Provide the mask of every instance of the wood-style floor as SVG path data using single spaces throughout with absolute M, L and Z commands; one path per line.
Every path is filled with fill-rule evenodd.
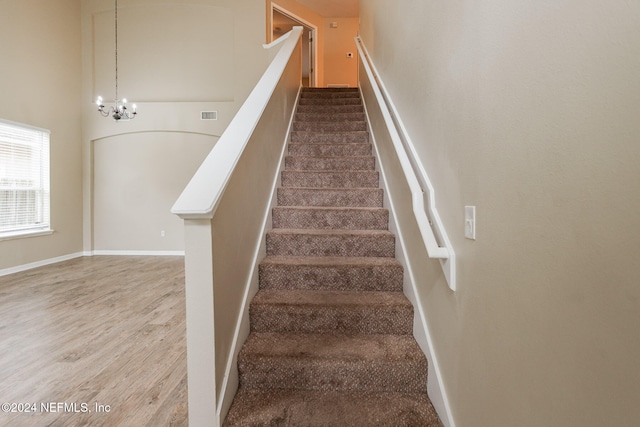
M 81 258 L 16 274 L 0 277 L 0 416 L 0 426 L 187 426 L 187 394 L 184 277 L 184 259 L 180 257 L 97 257 Z M 33 411 L 29 413 L 4 412 L 8 410 Z

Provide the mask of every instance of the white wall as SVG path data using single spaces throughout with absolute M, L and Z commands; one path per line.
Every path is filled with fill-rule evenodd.
M 419 284 L 453 414 L 457 426 L 563 426 L 636 425 L 640 415 L 637 398 L 640 394 L 640 334 L 640 263 L 636 260 L 640 249 L 640 199 L 638 195 L 640 179 L 640 128 L 637 124 L 640 101 L 640 8 L 638 2 L 582 0 L 527 2 L 492 0 L 446 2 L 417 0 L 361 1 L 361 34 L 436 189 L 438 208 L 458 256 L 458 292 L 449 291 L 436 263 L 427 264 L 432 274 Z M 464 205 L 477 205 L 477 241 L 463 239 Z
M 192 174 L 222 133 L 267 66 L 267 56 L 262 46 L 265 30 L 264 7 L 252 1 L 208 0 L 167 1 L 131 0 L 118 3 L 118 38 L 119 96 L 137 104 L 139 114 L 134 121 L 120 123 L 99 116 L 91 104 L 99 94 L 109 101 L 115 97 L 113 37 L 113 3 L 96 0 L 82 1 L 83 79 L 84 131 L 84 250 L 135 251 L 182 251 L 183 231 L 177 224 L 180 220 L 170 216 L 169 209 Z M 128 180 L 137 175 L 148 187 L 145 196 L 149 201 L 143 206 L 140 200 L 133 204 L 122 195 Z M 200 121 L 200 111 L 218 111 L 218 121 Z M 160 239 L 160 231 L 166 227 L 167 236 Z M 140 221 L 145 221 L 145 227 L 139 228 Z
M 4 241 L 0 241 L 0 269 L 8 268 L 82 252 L 82 211 L 80 89 L 81 72 L 80 15 L 80 3 L 76 0 L 53 0 L 47 1 L 23 0 L 15 2 L 7 1 L 0 2 L 0 117 L 11 120 L 51 130 L 51 214 L 52 228 L 56 230 L 52 235 Z

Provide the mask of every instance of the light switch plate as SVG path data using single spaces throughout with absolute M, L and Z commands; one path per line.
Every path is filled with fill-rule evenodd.
M 469 239 L 476 240 L 476 206 L 465 206 L 465 237 Z

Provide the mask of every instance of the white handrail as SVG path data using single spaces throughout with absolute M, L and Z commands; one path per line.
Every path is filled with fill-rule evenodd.
M 455 290 L 455 255 L 448 240 L 445 231 L 434 207 L 435 202 L 432 188 L 426 177 L 428 196 L 431 203 L 430 209 L 436 221 L 430 221 L 425 209 L 424 192 L 420 184 L 399 133 L 396 124 L 389 109 L 386 97 L 382 93 L 376 73 L 372 70 L 373 66 L 360 37 L 355 37 L 356 43 L 361 62 L 370 82 L 375 96 L 380 107 L 381 112 L 406 179 L 408 183 L 412 197 L 412 209 L 429 257 L 440 260 L 451 289 Z M 433 229 L 434 225 L 437 229 L 438 236 L 446 245 L 440 246 Z
M 280 49 L 267 69 L 238 112 L 175 203 L 171 212 L 185 219 L 211 219 L 227 185 L 234 169 L 252 134 L 297 44 L 302 32 L 302 27 L 296 26 L 288 33 L 273 43 L 265 46 L 266 49 L 282 43 Z

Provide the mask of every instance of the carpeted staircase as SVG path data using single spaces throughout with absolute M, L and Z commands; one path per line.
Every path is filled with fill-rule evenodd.
M 388 231 L 389 212 L 385 209 L 359 92 L 355 89 L 303 89 L 297 110 L 273 218 L 273 229 L 267 233 L 267 256 L 259 265 L 260 289 L 250 304 L 251 332 L 238 357 L 240 386 L 224 424 L 234 426 L 441 426 L 440 422 L 426 394 L 427 360 L 412 336 L 413 308 L 403 293 L 403 270 L 395 258 L 395 236 Z

